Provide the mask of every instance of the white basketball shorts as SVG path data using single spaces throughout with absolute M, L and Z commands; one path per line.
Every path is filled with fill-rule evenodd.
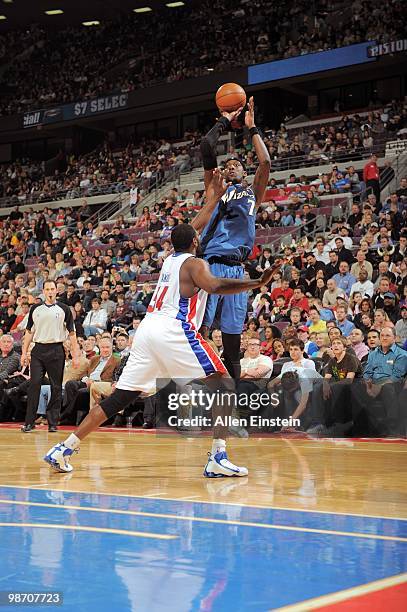
M 147 316 L 140 324 L 134 337 L 128 361 L 117 384 L 117 389 L 140 391 L 148 395 L 156 394 L 157 390 L 157 379 L 182 379 L 186 382 L 196 379 L 201 379 L 215 373 L 227 374 L 227 370 L 218 356 L 210 345 L 205 341 L 192 324 L 161 315 Z

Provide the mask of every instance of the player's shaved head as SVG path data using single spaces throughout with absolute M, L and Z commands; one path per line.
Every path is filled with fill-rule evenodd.
M 246 167 L 245 164 L 240 158 L 236 157 L 230 157 L 224 162 L 225 168 L 229 163 L 230 162 L 234 161 L 239 163 L 242 167 L 244 171 L 246 171 Z
M 171 234 L 171 239 L 175 252 L 184 252 L 189 250 L 192 244 L 194 238 L 198 238 L 195 229 L 191 225 L 187 224 L 180 224 L 175 227 Z

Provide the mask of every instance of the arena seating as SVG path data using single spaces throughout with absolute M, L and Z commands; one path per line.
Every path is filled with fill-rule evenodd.
M 117 20 L 104 22 L 97 28 L 70 27 L 63 31 L 51 29 L 28 37 L 29 42 L 42 42 L 28 54 L 23 54 L 9 65 L 1 77 L 3 95 L 0 101 L 0 114 L 8 114 L 96 97 L 111 92 L 127 92 L 159 82 L 170 82 L 208 74 L 208 69 L 221 71 L 240 66 L 315 52 L 353 44 L 367 40 L 396 40 L 405 36 L 402 2 L 384 3 L 374 0 L 373 5 L 343 0 L 332 3 L 322 1 L 310 3 L 306 0 L 290 0 L 281 5 L 259 0 L 254 8 L 244 0 L 207 0 L 199 4 L 199 12 L 192 6 L 174 11 L 165 7 L 144 15 L 120 15 Z M 229 44 L 238 29 L 241 42 L 238 51 Z M 3 36 L 2 47 L 14 42 Z M 197 31 L 201 32 L 200 45 L 195 44 Z M 261 27 L 257 22 L 258 14 L 262 14 Z M 23 41 L 25 32 L 18 33 Z M 151 36 L 151 31 L 157 31 L 157 36 Z

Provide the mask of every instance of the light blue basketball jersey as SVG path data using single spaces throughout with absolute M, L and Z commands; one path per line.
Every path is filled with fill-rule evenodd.
M 201 243 L 205 259 L 215 256 L 220 257 L 226 257 L 243 262 L 247 259 L 254 246 L 255 234 L 256 200 L 252 187 L 243 187 L 240 183 L 229 187 L 217 205 L 207 226 L 202 234 Z

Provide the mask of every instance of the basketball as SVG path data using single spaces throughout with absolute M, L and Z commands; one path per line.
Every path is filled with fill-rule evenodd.
M 236 110 L 246 104 L 246 94 L 243 88 L 239 85 L 235 83 L 226 83 L 219 88 L 216 93 L 216 104 L 220 111 L 224 111 L 231 112 Z

